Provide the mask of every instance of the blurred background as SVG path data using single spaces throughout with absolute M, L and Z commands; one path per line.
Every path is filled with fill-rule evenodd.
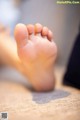
M 54 35 L 55 41 L 58 47 L 58 54 L 57 65 L 62 66 L 66 66 L 74 43 L 79 30 L 80 14 L 80 5 L 68 5 L 70 4 L 64 5 L 56 4 L 57 0 L 0 0 L 0 23 L 7 27 L 7 26 L 10 27 L 12 37 L 15 25 L 18 23 L 30 24 L 30 23 L 34 24 L 36 23 L 40 23 L 44 26 L 46 26 L 50 29 L 51 29 Z

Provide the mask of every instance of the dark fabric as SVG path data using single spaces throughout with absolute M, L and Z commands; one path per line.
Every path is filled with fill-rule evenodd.
M 64 76 L 63 80 L 63 84 L 75 87 L 79 89 L 80 89 L 80 30 L 79 33 L 76 39 L 72 52 L 68 63 L 67 70 Z

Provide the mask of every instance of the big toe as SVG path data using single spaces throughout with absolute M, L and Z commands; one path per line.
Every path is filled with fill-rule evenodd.
M 14 34 L 17 44 L 18 47 L 24 47 L 22 46 L 26 45 L 28 37 L 28 32 L 26 26 L 26 25 L 20 23 L 16 25 L 14 32 Z

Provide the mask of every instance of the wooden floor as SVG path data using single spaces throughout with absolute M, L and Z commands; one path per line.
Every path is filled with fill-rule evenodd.
M 13 73 L 14 73 L 11 69 L 7 69 L 6 67 L 5 71 L 3 68 L 0 72 L 0 108 L 0 112 L 8 112 L 8 116 L 9 120 L 80 120 L 80 91 L 74 88 L 68 87 L 64 87 L 66 86 L 61 85 L 61 79 L 64 72 L 64 68 L 60 67 L 56 67 L 55 71 L 57 82 L 55 91 L 53 91 L 45 93 L 38 93 L 30 90 L 26 87 L 26 83 L 25 80 L 19 81 L 23 77 L 16 74 L 16 71 L 14 75 Z M 8 75 L 9 73 L 9 77 Z M 22 82 L 23 81 L 25 82 Z

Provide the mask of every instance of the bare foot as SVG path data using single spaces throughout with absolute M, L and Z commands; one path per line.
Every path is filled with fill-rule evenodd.
M 57 54 L 57 49 L 56 45 L 52 39 L 53 39 L 52 32 L 46 27 L 44 27 L 40 24 L 32 25 L 30 24 L 27 26 L 23 24 L 19 24 L 15 27 L 15 31 L 14 33 L 17 44 L 18 53 L 19 57 L 22 62 L 22 66 L 24 71 L 24 73 L 29 79 L 29 80 L 33 86 L 37 91 L 45 91 L 53 89 L 55 84 L 54 73 L 54 65 Z

